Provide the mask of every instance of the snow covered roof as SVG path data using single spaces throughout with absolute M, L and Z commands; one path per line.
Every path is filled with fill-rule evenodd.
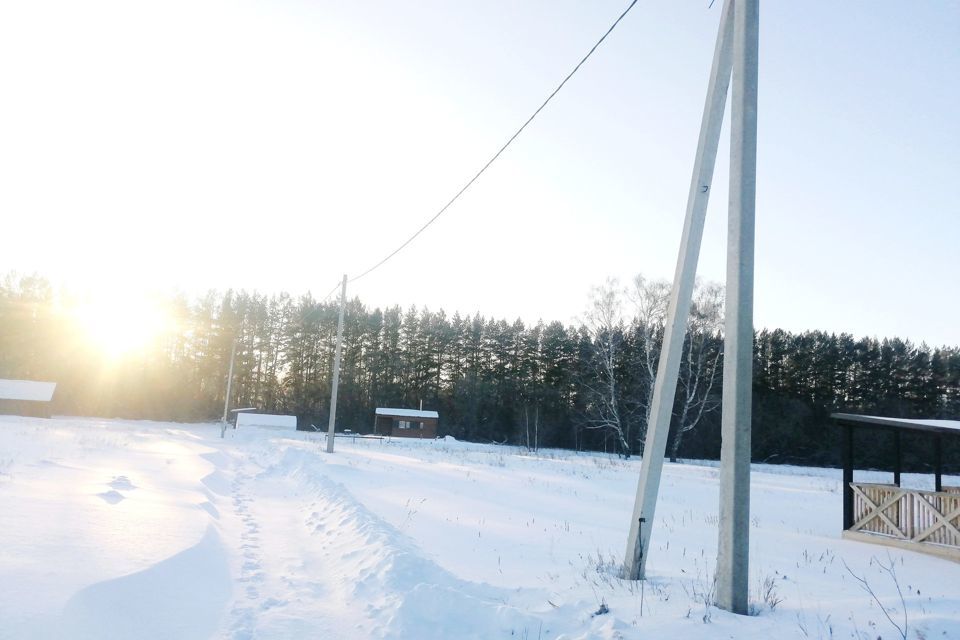
M 960 420 L 907 419 L 881 417 L 839 413 L 835 413 L 830 416 L 840 424 L 849 424 L 853 423 L 866 426 L 885 427 L 954 434 L 960 435 Z
M 431 418 L 438 419 L 439 415 L 437 411 L 430 411 L 396 408 L 376 408 L 376 415 L 381 416 L 398 417 L 421 418 Z
M 56 382 L 45 382 L 22 380 L 16 380 L 0 379 L 0 400 L 21 400 L 45 402 L 51 401 L 56 387 Z
M 250 426 L 287 429 L 293 430 L 297 430 L 297 420 L 296 416 L 271 414 L 237 413 L 237 427 L 248 427 Z

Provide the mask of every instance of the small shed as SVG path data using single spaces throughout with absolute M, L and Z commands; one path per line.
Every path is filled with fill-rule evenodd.
M 295 431 L 297 430 L 297 420 L 296 416 L 272 414 L 262 414 L 245 412 L 237 413 L 236 427 L 256 427 Z
M 402 437 L 436 439 L 439 415 L 437 411 L 431 411 L 397 408 L 376 408 L 375 413 L 374 434 Z
M 841 429 L 841 447 L 843 466 L 843 538 L 875 543 L 928 553 L 960 561 L 960 486 L 943 485 L 943 441 L 945 437 L 960 437 L 960 420 L 915 420 L 836 413 L 831 416 Z M 892 484 L 854 482 L 855 455 L 853 434 L 855 429 L 865 430 L 876 440 L 889 438 L 893 445 Z M 922 433 L 929 442 L 929 452 L 933 474 L 933 491 L 909 489 L 901 487 L 902 456 L 901 437 L 904 432 Z
M 58 383 L 26 380 L 0 379 L 0 414 L 8 414 L 50 418 L 50 403 Z

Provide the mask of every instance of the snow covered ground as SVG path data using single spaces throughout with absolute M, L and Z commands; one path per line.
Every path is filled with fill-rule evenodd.
M 753 473 L 751 551 L 756 616 L 737 617 L 709 606 L 717 531 L 717 471 L 713 463 L 666 465 L 646 583 L 621 582 L 615 571 L 623 550 L 640 461 L 552 450 L 535 455 L 514 448 L 447 441 L 337 440 L 337 453 L 326 455 L 322 436 L 255 429 L 232 431 L 221 441 L 218 426 L 77 419 L 40 420 L 0 417 L 0 638 L 166 638 L 481 639 L 748 638 L 898 638 L 905 623 L 909 639 L 960 638 L 960 563 L 840 539 L 841 504 L 839 471 L 756 465 Z M 853 578 L 850 571 L 866 579 L 886 611 Z M 887 481 L 888 474 L 858 473 L 857 478 Z M 906 481 L 922 487 L 930 478 L 907 475 Z M 879 566 L 892 560 L 896 581 Z

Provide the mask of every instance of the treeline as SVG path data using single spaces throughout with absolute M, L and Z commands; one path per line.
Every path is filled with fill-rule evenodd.
M 638 278 L 627 290 L 611 282 L 593 291 L 581 324 L 511 321 L 415 308 L 370 309 L 354 298 L 346 306 L 337 427 L 369 431 L 378 405 L 439 410 L 441 432 L 462 439 L 562 448 L 641 453 L 662 331 L 667 285 Z M 194 301 L 181 297 L 165 301 L 166 327 L 147 346 L 111 359 L 87 338 L 72 319 L 70 306 L 42 278 L 8 276 L 0 288 L 0 377 L 58 381 L 53 411 L 58 414 L 188 421 L 215 419 L 222 413 L 230 353 L 237 341 L 231 407 L 256 407 L 262 411 L 296 414 L 303 425 L 327 426 L 338 305 L 312 298 L 242 292 L 210 293 Z M 816 331 L 800 333 L 762 330 L 755 339 L 753 451 L 755 460 L 812 464 L 835 464 L 837 438 L 828 414 L 839 411 L 901 417 L 960 418 L 960 348 L 934 348 L 895 338 L 878 340 Z M 714 285 L 699 287 L 683 354 L 670 453 L 691 459 L 718 457 L 722 360 L 722 291 Z M 919 443 L 911 461 L 924 465 L 923 444 Z M 880 464 L 886 445 L 881 442 L 870 453 Z

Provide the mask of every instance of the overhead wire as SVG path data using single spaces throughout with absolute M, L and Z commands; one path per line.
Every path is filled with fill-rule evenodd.
M 428 220 L 414 233 L 395 249 L 378 262 L 355 277 L 348 279 L 348 283 L 353 283 L 369 274 L 387 262 L 405 248 L 441 216 L 468 190 L 540 113 L 591 56 L 636 4 L 638 0 L 632 0 L 626 8 L 599 39 L 533 113 L 509 138 L 499 149 L 447 203 Z
M 337 284 L 320 300 L 318 304 L 321 304 L 325 302 L 337 289 L 341 287 L 342 283 L 341 282 L 337 282 Z

